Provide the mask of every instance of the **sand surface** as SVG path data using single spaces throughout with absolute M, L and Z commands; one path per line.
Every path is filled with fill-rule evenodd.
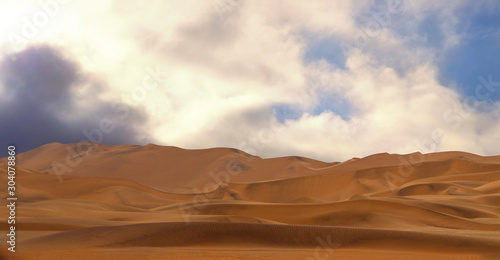
M 192 150 L 152 145 L 140 146 L 112 146 L 51 143 L 17 156 L 16 254 L 1 248 L 1 259 L 270 259 L 500 259 L 500 156 L 485 157 L 462 152 L 448 152 L 429 154 L 380 154 L 338 162 L 323 162 L 301 157 L 287 157 L 264 159 L 233 149 L 223 148 Z M 5 158 L 0 160 L 0 174 L 6 176 Z M 0 190 L 7 191 L 7 180 L 0 183 Z M 1 207 L 2 217 L 9 214 L 8 207 Z M 9 227 L 5 220 L 0 225 L 4 233 Z

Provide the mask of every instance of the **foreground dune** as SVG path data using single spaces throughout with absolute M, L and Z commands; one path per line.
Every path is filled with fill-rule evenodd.
M 97 144 L 79 150 L 77 144 L 52 143 L 19 155 L 16 181 L 17 195 L 17 252 L 0 255 L 0 259 L 165 259 L 201 258 L 206 259 L 274 258 L 279 259 L 500 259 L 500 156 L 486 157 L 460 152 L 425 154 L 416 153 L 407 155 L 379 154 L 339 163 L 326 163 L 300 157 L 262 159 L 234 149 L 222 148 L 199 150 L 189 150 L 151 145 L 141 146 L 105 146 Z M 6 166 L 2 158 L 0 173 L 5 174 Z M 10 226 L 3 221 L 0 225 L 5 232 Z M 1 189 L 7 190 L 7 183 L 0 182 Z M 0 210 L 5 217 L 9 211 L 5 207 Z

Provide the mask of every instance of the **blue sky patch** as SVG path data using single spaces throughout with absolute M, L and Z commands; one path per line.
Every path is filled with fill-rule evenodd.
M 493 82 L 500 82 L 500 6 L 491 6 L 483 5 L 475 8 L 467 6 L 457 12 L 461 22 L 458 26 L 464 35 L 459 45 L 443 54 L 443 58 L 439 61 L 440 73 L 439 77 L 440 83 L 446 86 L 456 85 L 460 93 L 465 96 L 475 96 L 476 87 L 481 84 L 479 77 L 487 78 L 491 74 Z M 500 89 L 497 88 L 490 96 L 491 101 L 500 101 Z M 484 9 L 479 12 L 477 8 Z
M 341 69 L 345 69 L 346 58 L 342 51 L 341 44 L 341 40 L 334 37 L 322 38 L 318 36 L 311 34 L 305 34 L 304 37 L 306 41 L 307 46 L 304 55 L 304 61 L 307 63 L 315 62 L 320 60 L 324 60 L 333 65 Z

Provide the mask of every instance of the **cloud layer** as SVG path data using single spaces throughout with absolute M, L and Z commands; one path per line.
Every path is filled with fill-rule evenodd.
M 2 79 L 6 102 L 2 104 L 0 116 L 16 125 L 6 129 L 5 141 L 23 139 L 28 148 L 48 141 L 77 142 L 82 138 L 82 130 L 96 128 L 102 118 L 108 118 L 120 125 L 112 133 L 105 135 L 103 141 L 109 144 L 153 142 L 189 148 L 224 146 L 234 147 L 265 157 L 292 155 L 301 155 L 328 161 L 341 160 L 382 152 L 407 153 L 416 151 L 429 152 L 448 150 L 462 150 L 486 155 L 499 153 L 500 75 L 493 69 L 496 61 L 464 55 L 485 45 L 489 53 L 498 51 L 499 22 L 491 12 L 499 9 L 499 4 L 468 1 L 441 2 L 429 1 L 286 1 L 215 0 L 211 2 L 187 1 L 177 2 L 151 1 L 146 5 L 130 0 L 126 1 L 94 1 L 61 3 L 51 0 L 52 14 L 35 38 L 23 35 L 23 17 L 31 21 L 36 13 L 47 12 L 43 5 L 26 2 L 26 13 L 18 13 L 18 23 L 4 30 Z M 130 116 L 123 120 L 110 107 L 114 103 L 130 109 Z M 40 129 L 32 141 L 19 135 L 23 129 Z M 26 42 L 8 40 L 14 34 L 26 38 Z M 21 114 L 30 114 L 30 120 L 19 120 Z M 473 65 L 456 67 L 455 62 Z M 17 52 L 17 63 L 10 58 Z M 22 107 L 31 98 L 35 101 Z

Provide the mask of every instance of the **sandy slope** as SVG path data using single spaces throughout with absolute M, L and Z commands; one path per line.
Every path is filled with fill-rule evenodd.
M 219 182 L 247 182 L 303 176 L 310 174 L 309 168 L 319 168 L 333 165 L 301 157 L 289 157 L 264 160 L 235 149 L 223 148 L 218 148 L 202 150 L 187 150 L 174 147 L 164 147 L 151 144 L 144 146 L 109 146 L 99 145 L 89 146 L 74 144 L 51 143 L 20 155 L 18 159 L 23 167 L 49 173 L 62 173 L 66 175 L 125 178 L 160 190 L 189 191 L 196 188 L 203 189 Z M 272 171 L 272 176 L 267 175 Z
M 500 259 L 500 157 L 484 157 L 461 152 L 399 155 L 379 154 L 340 163 L 326 163 L 299 157 L 263 159 L 232 149 L 185 150 L 173 147 L 148 146 L 108 146 L 98 145 L 82 154 L 70 152 L 77 146 L 52 143 L 18 156 L 17 182 L 18 202 L 17 212 L 18 250 L 17 259 L 88 259 L 89 255 L 96 259 L 163 259 L 198 258 L 215 259 L 232 256 L 283 259 L 376 259 L 394 258 L 419 259 Z M 55 175 L 54 161 L 67 166 L 63 175 Z M 0 162 L 0 174 L 5 175 L 6 164 Z M 4 217 L 9 213 L 4 206 L 0 211 Z M 6 190 L 7 182 L 0 182 L 0 189 Z M 7 230 L 7 223 L 0 222 L 1 230 Z

